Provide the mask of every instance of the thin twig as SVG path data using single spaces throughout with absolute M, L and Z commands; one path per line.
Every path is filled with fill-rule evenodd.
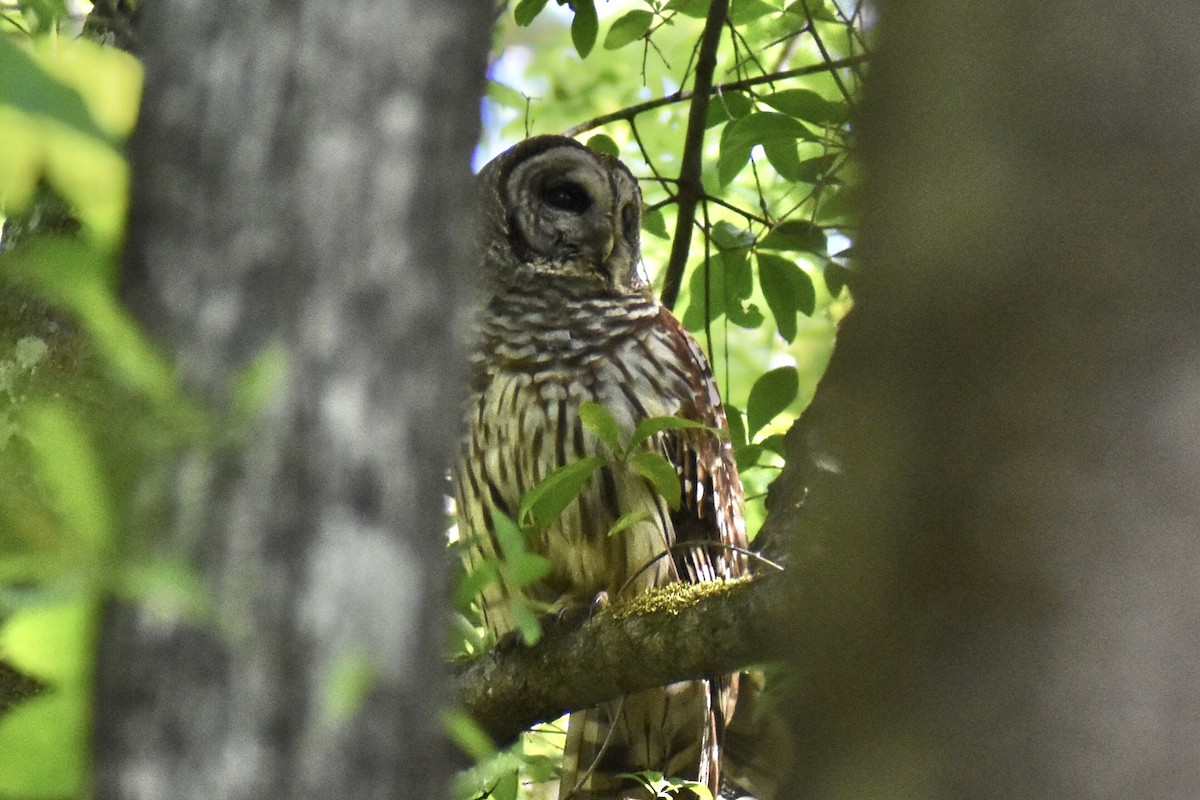
M 800 3 L 807 19 L 809 31 L 813 39 L 826 63 L 831 63 L 831 57 L 819 33 L 811 11 L 805 3 Z M 832 69 L 830 73 L 843 97 L 848 104 L 853 104 L 852 96 L 836 69 Z
M 708 105 L 712 90 L 712 78 L 716 68 L 717 52 L 728 11 L 729 0 L 713 0 L 708 12 L 697 57 L 693 90 L 694 98 L 690 105 L 681 161 L 678 191 L 678 209 L 674 239 L 665 275 L 661 301 L 669 309 L 673 308 L 679 292 L 689 252 L 697 203 L 704 192 L 701 179 L 703 140 L 707 117 Z

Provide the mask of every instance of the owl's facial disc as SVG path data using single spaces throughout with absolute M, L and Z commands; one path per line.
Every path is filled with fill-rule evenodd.
M 567 275 L 593 275 L 602 277 L 606 283 L 626 284 L 633 264 L 627 264 L 631 248 L 623 241 L 629 234 L 629 218 L 639 218 L 636 196 L 629 193 L 630 188 L 613 180 L 613 171 L 608 169 L 589 152 L 576 147 L 559 147 L 542 153 L 517 167 L 509 183 L 509 208 L 526 210 L 509 219 L 528 249 L 552 271 Z M 637 235 L 636 222 L 632 234 Z

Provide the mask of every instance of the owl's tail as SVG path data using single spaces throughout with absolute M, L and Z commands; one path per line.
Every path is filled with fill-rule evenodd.
M 655 772 L 671 778 L 689 780 L 708 786 L 714 798 L 720 781 L 720 752 L 727 712 L 731 707 L 732 677 L 686 682 L 642 692 L 569 715 L 559 800 L 638 800 L 656 797 L 629 775 L 646 771 Z

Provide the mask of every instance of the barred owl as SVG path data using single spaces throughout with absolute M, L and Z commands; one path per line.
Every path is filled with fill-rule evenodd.
M 636 180 L 625 165 L 565 137 L 544 136 L 526 140 L 494 159 L 480 172 L 483 258 L 478 278 L 484 294 L 472 363 L 472 384 L 463 443 L 455 478 L 460 528 L 466 535 L 468 569 L 501 552 L 490 525 L 493 508 L 515 517 L 523 495 L 555 468 L 604 449 L 580 418 L 579 405 L 589 400 L 605 406 L 627 438 L 641 419 L 678 415 L 708 426 L 659 432 L 649 443 L 676 467 L 683 493 L 676 512 L 648 481 L 625 469 L 602 467 L 556 522 L 534 535 L 531 548 L 549 560 L 552 571 L 535 585 L 518 588 L 500 581 L 487 587 L 480 600 L 486 623 L 497 639 L 514 627 L 510 600 L 515 593 L 552 605 L 589 604 L 602 593 L 614 598 L 674 582 L 697 582 L 737 576 L 745 571 L 741 485 L 726 436 L 727 422 L 709 365 L 700 347 L 639 278 L 641 198 Z M 569 715 L 559 798 L 623 798 L 640 796 L 619 774 L 650 770 L 707 784 L 716 795 L 722 734 L 736 701 L 736 676 L 717 676 L 642 692 Z M 607 535 L 616 519 L 641 510 L 640 520 L 615 535 Z

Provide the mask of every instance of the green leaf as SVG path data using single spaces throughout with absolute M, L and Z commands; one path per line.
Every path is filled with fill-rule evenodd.
M 496 560 L 486 559 L 477 564 L 467 572 L 457 584 L 454 594 L 454 602 L 456 607 L 464 610 L 469 608 L 471 602 L 483 592 L 485 588 L 499 579 L 499 571 Z
M 840 157 L 839 153 L 831 153 L 811 158 L 801 161 L 798 176 L 796 180 L 809 183 L 818 183 L 824 180 L 829 172 L 837 162 Z
M 606 536 L 612 537 L 634 525 L 639 523 L 653 520 L 653 516 L 648 512 L 644 510 L 636 510 L 623 515 L 610 526 Z
M 645 419 L 640 422 L 635 429 L 630 439 L 629 445 L 630 449 L 638 446 L 652 436 L 660 432 L 669 430 L 692 429 L 704 430 L 716 433 L 718 432 L 709 426 L 697 421 L 675 416 L 659 416 Z
M 670 0 L 664 8 L 665 11 L 677 11 L 685 16 L 696 18 L 703 18 L 707 16 L 708 10 L 711 4 L 711 0 Z
M 742 118 L 729 122 L 722 133 L 718 163 L 718 176 L 722 185 L 726 184 L 736 176 L 746 164 L 755 145 L 771 146 L 776 148 L 783 143 L 793 143 L 799 139 L 816 140 L 815 136 L 800 122 L 783 114 L 772 112 L 754 112 Z
M 45 72 L 30 55 L 23 50 L 8 36 L 0 36 L 0 104 L 12 106 L 22 112 L 59 123 L 118 152 L 118 146 L 96 123 L 78 92 Z
M 757 305 L 752 303 L 744 305 L 735 302 L 729 305 L 726 310 L 726 314 L 730 322 L 743 328 L 752 330 L 761 327 L 765 319 Z
M 752 437 L 781 412 L 787 408 L 797 396 L 799 388 L 798 372 L 794 366 L 776 368 L 764 374 L 752 386 L 747 404 L 748 432 Z
M 729 18 L 733 25 L 740 26 L 753 21 L 769 13 L 775 13 L 780 10 L 760 0 L 734 0 L 730 3 Z
M 743 473 L 757 464 L 762 452 L 762 447 L 756 444 L 740 445 L 734 448 L 734 455 L 739 471 Z
M 571 27 L 571 37 L 576 50 L 581 58 L 586 58 L 594 46 L 598 33 L 598 19 L 593 0 L 572 0 L 572 6 L 575 12 Z
M 324 677 L 321 704 L 321 718 L 332 725 L 339 725 L 352 717 L 362 708 L 367 696 L 379 679 L 379 670 L 366 655 L 357 651 L 341 652 L 334 660 Z
M 530 25 L 537 16 L 547 4 L 548 0 L 521 0 L 517 4 L 514 10 L 514 17 L 517 25 L 523 27 Z
M 781 251 L 798 251 L 824 254 L 827 249 L 826 234 L 822 228 L 808 221 L 795 219 L 782 222 L 758 242 L 758 249 Z
M 731 120 L 722 131 L 719 147 L 717 171 L 720 185 L 724 186 L 731 182 L 748 163 L 753 149 L 753 143 L 746 141 L 744 137 L 740 137 L 735 133 L 739 120 Z
M 748 230 L 740 228 L 727 221 L 722 220 L 712 226 L 711 233 L 712 241 L 720 251 L 736 250 L 750 247 L 755 241 L 753 233 Z
M 82 691 L 53 691 L 24 701 L 7 711 L 0 721 L 0 796 L 24 798 L 28 800 L 57 800 L 82 796 L 84 791 L 88 748 L 89 721 L 89 704 Z
M 514 602 L 510 607 L 516 627 L 525 643 L 529 646 L 535 645 L 541 639 L 542 631 L 540 619 L 526 605 Z
M 571 502 L 575 500 L 582 488 L 592 475 L 604 463 L 599 457 L 591 456 L 568 464 L 551 472 L 523 497 L 518 516 L 522 522 L 537 527 L 542 527 L 553 522 Z
M 116 275 L 111 256 L 82 240 L 48 237 L 31 242 L 18 250 L 0 257 L 0 273 L 27 281 L 75 314 L 92 337 L 102 356 L 135 388 L 161 404 L 180 403 L 172 367 L 149 341 L 124 308 L 117 303 L 109 283 Z
M 754 106 L 754 101 L 741 91 L 732 90 L 714 94 L 709 103 L 706 128 L 710 128 L 727 120 L 743 117 L 752 111 Z
M 654 236 L 658 238 L 666 240 L 670 238 L 661 211 L 657 209 L 652 209 L 644 212 L 642 220 L 642 229 Z
M 619 455 L 623 452 L 618 425 L 606 408 L 594 401 L 586 401 L 581 404 L 578 412 L 583 426 L 594 434 L 607 445 L 614 455 Z
M 678 474 L 673 464 L 662 454 L 646 451 L 636 452 L 627 463 L 633 471 L 649 480 L 657 491 L 666 501 L 671 510 L 679 510 L 681 503 L 682 492 Z
M 849 118 L 848 107 L 843 103 L 836 103 L 827 100 L 811 90 L 803 89 L 788 89 L 762 97 L 762 102 L 793 118 L 801 119 L 819 126 L 844 124 Z
M 495 743 L 482 727 L 468 714 L 460 708 L 454 708 L 443 712 L 442 725 L 452 741 L 467 755 L 475 761 L 481 761 L 494 755 L 497 751 Z
M 288 378 L 289 368 L 287 354 L 281 345 L 276 344 L 265 347 L 244 366 L 235 377 L 232 390 L 232 408 L 235 414 L 244 418 L 253 418 L 264 412 L 272 399 L 279 396 Z
M 815 307 L 815 292 L 811 278 L 795 263 L 780 256 L 758 252 L 759 283 L 768 307 L 775 319 L 780 334 L 789 344 L 795 339 L 797 332 L 797 312 L 811 316 Z
M 607 34 L 603 45 L 606 49 L 613 50 L 618 49 L 639 39 L 648 31 L 653 21 L 653 13 L 645 10 L 634 10 L 627 13 L 615 20 Z
M 802 163 L 799 158 L 797 147 L 795 141 L 779 140 L 773 140 L 763 145 L 765 155 L 770 163 L 780 175 L 787 180 L 795 182 L 802 182 L 804 174 Z
M 852 272 L 852 268 L 836 263 L 831 263 L 826 265 L 823 275 L 827 289 L 831 296 L 835 297 L 839 296 L 849 277 Z
M 734 447 L 747 444 L 748 439 L 743 418 L 743 412 L 739 408 L 726 402 L 724 406 L 725 409 L 730 441 Z
M 786 459 L 787 451 L 785 444 L 786 437 L 782 434 L 773 434 L 762 439 L 758 444 L 764 449 Z
M 492 509 L 493 532 L 500 546 L 502 557 L 501 569 L 505 575 L 509 584 L 518 588 L 526 586 L 546 576 L 552 570 L 549 561 L 543 557 L 528 550 L 526 535 L 511 518 L 496 509 Z
M 619 147 L 612 138 L 604 134 L 598 134 L 591 137 L 587 140 L 586 145 L 591 150 L 614 157 L 619 157 L 620 153 Z
M 489 79 L 487 83 L 488 90 L 487 95 L 490 100 L 502 106 L 522 112 L 528 107 L 528 100 L 520 91 L 503 83 Z
M 97 618 L 95 605 L 79 598 L 50 605 L 33 605 L 21 608 L 8 618 L 0 629 L 0 650 L 7 662 L 21 671 L 59 687 L 85 685 L 90 678 L 92 655 Z
M 32 447 L 37 465 L 38 477 L 53 501 L 54 507 L 66 530 L 92 555 L 99 553 L 111 547 L 114 533 L 113 512 L 111 500 L 98 454 L 76 418 L 64 406 L 45 404 L 32 409 L 25 424 L 27 437 Z

